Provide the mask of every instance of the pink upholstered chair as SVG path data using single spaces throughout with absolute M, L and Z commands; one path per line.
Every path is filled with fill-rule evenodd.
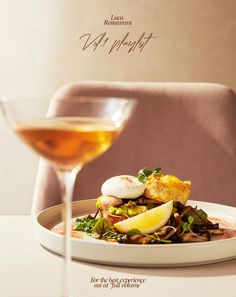
M 165 173 L 175 175 L 183 179 L 192 181 L 192 190 L 191 199 L 208 201 L 236 206 L 236 94 L 226 86 L 214 84 L 200 83 L 145 83 L 131 82 L 127 83 L 121 82 L 81 82 L 69 84 L 63 87 L 56 93 L 55 97 L 65 98 L 71 96 L 103 96 L 136 97 L 140 101 L 136 112 L 116 143 L 103 155 L 83 168 L 78 178 L 75 189 L 74 200 L 97 197 L 100 193 L 100 187 L 103 181 L 112 176 L 123 174 L 135 175 L 139 169 L 145 166 L 149 168 L 162 167 Z M 55 176 L 46 164 L 41 161 L 37 181 L 33 207 L 34 212 L 52 205 L 61 203 L 58 187 Z

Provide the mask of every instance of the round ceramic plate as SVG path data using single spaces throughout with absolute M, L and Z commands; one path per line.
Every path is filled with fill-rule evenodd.
M 75 259 L 89 262 L 113 265 L 121 266 L 152 267 L 167 267 L 188 266 L 212 263 L 228 260 L 236 258 L 236 237 L 208 242 L 156 245 L 143 245 L 121 244 L 94 239 L 90 237 L 85 237 L 82 239 L 72 238 L 72 257 Z M 35 235 L 40 244 L 51 251 L 61 255 L 63 248 L 62 242 L 63 236 L 51 231 L 52 228 L 61 221 L 61 204 L 47 209 L 38 214 L 35 220 Z M 236 208 L 231 207 L 218 204 L 196 201 L 189 201 L 188 205 L 197 206 L 207 212 L 210 217 L 220 218 L 229 222 L 236 226 Z M 83 200 L 72 203 L 73 217 L 86 215 L 95 212 L 95 198 L 88 200 Z

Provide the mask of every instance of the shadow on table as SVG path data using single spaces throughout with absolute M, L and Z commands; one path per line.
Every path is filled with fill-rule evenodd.
M 129 273 L 133 275 L 155 276 L 162 277 L 190 277 L 188 278 L 195 277 L 212 277 L 219 276 L 236 275 L 236 259 L 230 260 L 222 262 L 211 264 L 200 265 L 192 266 L 178 267 L 170 268 L 172 267 L 150 268 L 129 267 L 121 266 L 116 266 L 101 264 L 95 264 L 83 261 L 72 260 L 75 264 L 76 262 L 80 265 L 98 269 L 99 270 L 104 271 L 118 272 L 125 273 Z M 49 252 L 55 256 L 60 257 L 60 255 L 56 254 L 45 248 Z
M 213 264 L 202 265 L 187 267 L 165 268 L 149 268 L 127 267 L 123 267 L 93 264 L 90 263 L 80 262 L 80 264 L 98 269 L 103 270 L 114 272 L 129 273 L 133 275 L 143 275 L 147 276 L 170 277 L 211 277 L 229 275 L 236 275 L 236 260 L 227 261 Z

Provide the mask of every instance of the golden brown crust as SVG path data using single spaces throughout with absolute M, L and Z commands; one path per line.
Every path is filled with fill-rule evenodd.
M 154 199 L 163 202 L 167 202 L 171 200 L 180 202 L 183 204 L 185 204 L 189 197 L 191 192 L 191 182 L 189 181 L 182 181 L 176 177 L 171 175 L 164 175 L 158 176 L 160 175 L 151 174 L 147 179 L 146 184 L 145 182 L 146 188 L 144 195 L 145 197 Z

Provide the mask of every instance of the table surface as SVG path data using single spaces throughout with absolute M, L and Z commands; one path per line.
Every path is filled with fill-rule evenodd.
M 72 293 L 77 297 L 100 296 L 118 297 L 123 296 L 136 297 L 143 296 L 147 297 L 151 296 L 164 297 L 181 297 L 186 294 L 192 297 L 209 297 L 236 296 L 236 260 L 214 264 L 191 267 L 179 268 L 129 268 L 92 264 L 75 261 L 72 262 L 71 269 Z M 1 237 L 0 250 L 0 296 L 3 297 L 59 297 L 62 276 L 61 271 L 62 261 L 61 257 L 54 254 L 41 247 L 39 243 L 34 240 L 32 218 L 29 216 L 3 216 L 0 216 L 0 233 Z M 128 284 L 128 279 L 133 281 L 137 287 L 122 286 L 122 284 Z M 117 278 L 119 282 L 116 288 L 111 284 Z

